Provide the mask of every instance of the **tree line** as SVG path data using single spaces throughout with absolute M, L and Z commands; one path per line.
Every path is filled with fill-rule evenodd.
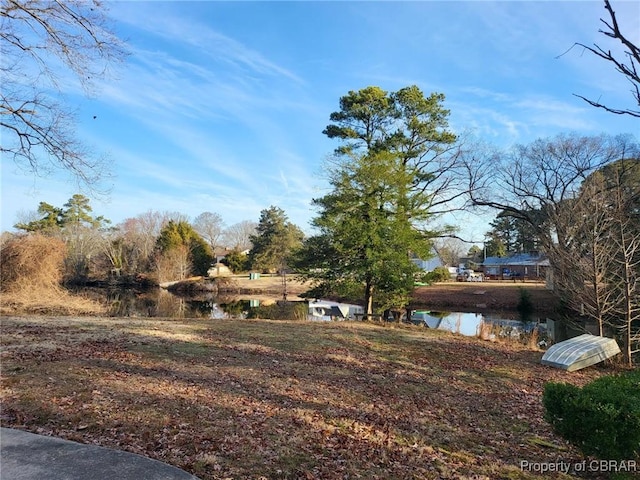
M 203 212 L 192 221 L 182 213 L 149 211 L 127 219 L 115 226 L 105 217 L 94 216 L 89 197 L 76 193 L 61 208 L 41 201 L 37 211 L 23 214 L 23 219 L 13 226 L 23 234 L 3 236 L 3 243 L 11 241 L 18 242 L 27 234 L 62 240 L 66 246 L 64 277 L 67 283 L 114 280 L 124 283 L 141 281 L 155 283 L 171 280 L 180 280 L 193 275 L 205 275 L 219 257 L 234 271 L 258 270 L 264 272 L 275 272 L 287 268 L 286 258 L 302 240 L 303 234 L 301 229 L 289 221 L 283 209 L 273 206 L 262 211 L 258 222 L 246 220 L 227 226 L 219 213 Z

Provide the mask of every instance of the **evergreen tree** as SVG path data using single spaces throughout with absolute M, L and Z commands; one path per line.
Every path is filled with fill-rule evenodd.
M 225 256 L 221 263 L 227 266 L 233 273 L 237 273 L 245 271 L 249 269 L 249 257 L 244 253 L 233 250 Z
M 488 238 L 487 245 L 488 256 L 505 256 L 510 253 L 526 253 L 539 249 L 539 237 L 534 226 L 521 218 L 512 215 L 506 211 L 501 211 L 490 225 L 493 228 L 485 235 Z M 542 214 L 538 211 L 527 211 L 528 216 L 533 219 L 537 219 L 538 224 L 542 226 Z
M 496 235 L 489 231 L 486 235 L 485 245 L 486 257 L 503 257 L 507 256 L 507 250 L 505 245 L 501 239 Z
M 372 314 L 374 294 L 378 296 L 382 307 L 403 307 L 413 287 L 414 274 L 418 270 L 408 254 L 412 252 L 426 259 L 430 250 L 430 241 L 408 221 L 407 202 L 413 200 L 413 195 L 406 195 L 403 188 L 410 181 L 398 157 L 386 152 L 365 156 L 345 164 L 333 174 L 331 181 L 333 192 L 313 202 L 319 207 L 320 213 L 313 223 L 320 233 L 306 241 L 301 253 L 299 266 L 306 277 L 316 281 L 316 292 L 324 293 L 348 290 L 359 284 L 363 290 L 363 299 L 368 314 Z
M 13 227 L 28 232 L 36 232 L 45 235 L 50 235 L 54 233 L 59 232 L 63 225 L 63 209 L 51 205 L 45 202 L 40 202 L 36 213 L 42 217 L 40 219 L 31 221 L 26 223 L 18 223 Z
M 342 142 L 335 152 L 335 168 L 330 172 L 333 191 L 324 197 L 313 201 L 320 211 L 314 222 L 320 233 L 306 242 L 300 260 L 306 276 L 316 281 L 316 292 L 357 285 L 364 289 L 364 301 L 368 315 L 372 313 L 374 292 L 383 307 L 400 307 L 407 303 L 416 267 L 410 260 L 410 253 L 428 259 L 430 248 L 428 224 L 434 214 L 442 213 L 449 201 L 457 197 L 458 164 L 455 155 L 447 155 L 447 151 L 455 142 L 456 136 L 447 130 L 448 111 L 442 107 L 444 95 L 434 93 L 426 98 L 418 87 L 410 86 L 395 92 L 387 92 L 377 87 L 368 87 L 348 94 L 340 99 L 340 110 L 329 115 L 332 122 L 323 133 Z
M 471 261 L 477 264 L 482 262 L 484 253 L 482 248 L 478 247 L 480 246 L 474 245 L 468 250 L 467 255 Z
M 284 211 L 280 207 L 272 206 L 267 209 L 262 210 L 255 235 L 250 235 L 250 240 L 253 246 L 249 254 L 249 262 L 252 269 L 268 272 L 276 272 L 283 273 L 287 270 L 289 261 L 293 252 L 301 245 L 304 235 L 298 227 L 289 221 Z
M 186 277 L 191 273 L 198 275 L 206 275 L 212 261 L 212 253 L 209 246 L 187 221 L 182 220 L 178 221 L 170 220 L 162 229 L 156 243 L 159 252 L 165 261 L 163 265 L 168 273 L 164 275 L 165 279 L 168 274 L 177 274 L 179 279 Z

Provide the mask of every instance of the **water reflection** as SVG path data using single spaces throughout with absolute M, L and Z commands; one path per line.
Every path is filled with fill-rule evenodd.
M 204 318 L 218 319 L 231 318 L 247 318 L 255 307 L 276 302 L 256 299 L 239 298 L 235 296 L 222 297 L 209 294 L 193 297 L 180 296 L 159 288 L 145 290 L 127 289 L 111 289 L 98 288 L 82 290 L 84 294 L 100 301 L 106 302 L 109 306 L 111 316 L 127 317 Z M 441 312 L 422 310 L 412 312 L 411 323 L 435 329 L 444 330 L 469 336 L 478 336 L 484 326 L 490 326 L 488 334 L 502 337 L 521 338 L 535 331 L 540 339 L 546 339 L 546 321 L 521 321 L 515 313 L 513 317 L 503 314 L 456 312 Z
M 186 318 L 210 318 L 214 319 L 233 318 L 246 318 L 250 309 L 261 305 L 266 302 L 256 299 L 240 299 L 234 296 L 215 296 L 211 294 L 205 294 L 193 296 L 185 296 L 174 294 L 164 289 L 156 288 L 142 290 L 134 289 L 87 288 L 78 292 L 108 305 L 109 315 L 116 317 L 153 317 Z
M 413 311 L 411 318 L 411 322 L 418 325 L 423 325 L 430 328 L 448 331 L 468 336 L 486 336 L 490 338 L 498 337 L 520 339 L 524 337 L 529 337 L 534 333 L 540 341 L 546 342 L 547 333 L 546 320 L 523 321 L 515 317 L 510 317 L 504 314 L 458 312 Z
M 162 317 L 185 318 L 222 318 L 217 306 L 217 299 L 210 295 L 199 297 L 186 297 L 175 295 L 163 289 L 158 288 L 144 289 L 100 288 L 85 288 L 77 292 L 107 305 L 111 316 L 126 317 Z

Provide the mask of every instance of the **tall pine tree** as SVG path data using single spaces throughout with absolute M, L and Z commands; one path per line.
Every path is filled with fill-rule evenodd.
M 443 95 L 435 93 L 426 98 L 417 86 L 411 86 L 392 93 L 371 86 L 340 98 L 340 111 L 330 114 L 331 123 L 324 131 L 327 136 L 341 140 L 341 144 L 335 151 L 335 162 L 330 173 L 332 192 L 314 202 L 320 213 L 313 223 L 320 233 L 306 240 L 300 259 L 302 274 L 316 282 L 316 293 L 328 293 L 349 285 L 363 289 L 363 299 L 368 315 L 373 314 L 374 294 L 380 307 L 399 307 L 406 304 L 413 285 L 413 275 L 417 269 L 408 256 L 412 253 L 427 258 L 430 248 L 428 222 L 437 211 L 457 195 L 453 193 L 454 176 L 457 166 L 454 157 L 446 154 L 456 138 L 447 128 L 448 111 L 442 107 Z

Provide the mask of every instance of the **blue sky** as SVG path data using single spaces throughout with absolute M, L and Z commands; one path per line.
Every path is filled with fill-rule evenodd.
M 639 133 L 640 122 L 632 117 L 615 115 L 593 108 L 571 94 L 578 93 L 616 107 L 633 107 L 630 86 L 611 66 L 576 47 L 561 57 L 575 42 L 596 43 L 616 51 L 620 48 L 597 32 L 606 13 L 601 1 L 573 2 L 200 2 L 108 2 L 117 33 L 127 40 L 131 55 L 113 78 L 100 82 L 98 95 L 86 99 L 70 80 L 65 88 L 66 98 L 78 111 L 77 135 L 97 152 L 107 155 L 113 172 L 110 196 L 91 198 L 94 212 L 116 223 L 149 210 L 180 212 L 193 218 L 204 211 L 218 212 L 228 225 L 244 220 L 257 221 L 260 211 L 274 204 L 284 209 L 292 221 L 306 230 L 314 212 L 309 201 L 327 192 L 322 163 L 337 145 L 321 134 L 342 95 L 374 84 L 390 92 L 415 83 L 426 93 L 444 92 L 452 131 L 469 131 L 500 148 L 562 133 L 600 134 Z M 19 173 L 9 159 L 3 158 L 1 228 L 10 231 L 20 211 L 34 211 L 41 200 L 60 207 L 79 189 L 63 175 L 39 179 Z M 640 2 L 612 0 L 622 28 L 636 44 L 640 43 Z M 488 228 L 485 217 L 461 214 L 451 221 L 460 222 L 464 235 L 480 238 Z

